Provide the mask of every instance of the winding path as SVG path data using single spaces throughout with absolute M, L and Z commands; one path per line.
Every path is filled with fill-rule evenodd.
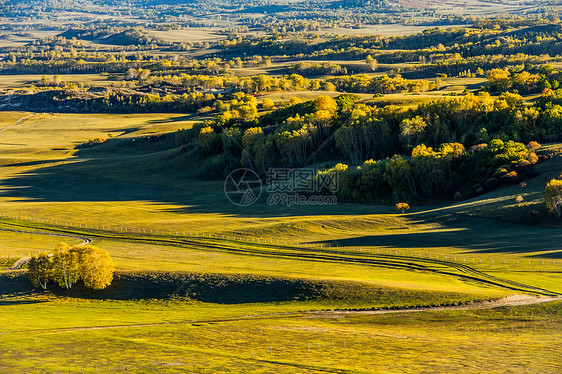
M 18 231 L 17 232 L 35 235 L 43 235 L 59 237 L 66 238 L 81 239 L 82 243 L 78 244 L 78 246 L 89 245 L 93 240 L 89 238 L 67 234 L 62 234 L 48 233 L 28 231 Z M 27 256 L 19 259 L 9 268 L 6 270 L 18 270 L 22 268 L 26 264 L 30 261 L 31 257 Z M 12 231 L 10 230 L 2 230 L 5 231 Z
M 20 124 L 23 121 L 36 115 L 33 113 L 19 119 L 13 123 L 13 124 L 3 128 L 0 128 L 0 133 L 5 131 Z
M 249 242 L 228 240 L 223 238 L 183 237 L 157 237 L 129 234 L 125 236 L 121 234 L 77 231 L 69 229 L 51 229 L 45 231 L 54 231 L 53 235 L 76 237 L 89 241 L 85 236 L 129 241 L 134 242 L 145 242 L 183 247 L 206 251 L 218 251 L 250 256 L 260 256 L 297 259 L 308 261 L 342 263 L 356 263 L 366 265 L 436 273 L 448 276 L 453 276 L 467 281 L 502 287 L 517 292 L 548 296 L 558 296 L 560 293 L 547 290 L 494 276 L 471 267 L 466 264 L 443 260 L 379 254 L 368 254 L 363 255 L 331 249 L 325 249 L 311 248 L 307 251 L 303 251 L 300 247 Z M 29 228 L 22 224 L 10 223 L 9 225 L 15 228 Z
M 370 315 L 402 313 L 409 313 L 431 311 L 456 310 L 469 310 L 492 309 L 500 307 L 513 306 L 518 306 L 531 305 L 562 300 L 562 295 L 554 296 L 542 296 L 538 297 L 529 295 L 525 295 L 515 294 L 498 300 L 477 302 L 460 305 L 450 306 L 412 308 L 396 309 L 351 311 L 347 310 L 324 312 L 312 312 L 311 314 L 317 317 L 331 317 L 340 315 L 357 314 L 366 314 Z

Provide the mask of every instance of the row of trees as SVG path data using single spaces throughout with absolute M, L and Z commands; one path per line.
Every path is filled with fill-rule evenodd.
M 562 43 L 559 25 L 543 25 L 527 30 L 523 29 L 508 31 L 497 29 L 431 29 L 413 35 L 384 37 L 379 35 L 359 36 L 337 36 L 321 42 L 313 42 L 305 37 L 301 38 L 286 38 L 281 41 L 269 36 L 248 38 L 224 49 L 221 53 L 230 56 L 234 55 L 261 54 L 276 60 L 291 56 L 296 59 L 351 60 L 365 59 L 370 55 L 380 63 L 388 64 L 421 61 L 421 65 L 414 68 L 419 70 L 445 73 L 458 72 L 459 67 L 449 70 L 449 65 L 465 64 L 464 70 L 470 69 L 471 58 L 480 57 L 481 66 L 487 69 L 494 67 L 503 67 L 509 64 L 510 56 L 523 55 L 530 56 L 529 61 L 544 61 L 560 54 Z M 475 72 L 478 66 L 473 64 Z
M 178 94 L 141 93 L 126 89 L 122 89 L 103 93 L 86 91 L 80 89 L 62 88 L 54 86 L 54 89 L 42 90 L 33 89 L 26 93 L 21 92 L 17 95 L 8 98 L 0 96 L 0 103 L 7 106 L 23 104 L 29 110 L 40 112 L 105 112 L 122 113 L 155 112 L 173 112 L 194 113 L 200 110 L 204 112 L 211 112 L 215 110 L 211 108 L 215 103 L 218 95 L 202 92 Z M 49 85 L 53 85 L 59 80 L 55 77 L 54 81 L 45 80 Z
M 116 71 L 118 66 L 123 74 L 129 68 L 147 68 L 162 72 L 184 71 L 214 74 L 244 67 L 269 65 L 273 62 L 297 61 L 306 59 L 345 60 L 371 59 L 386 64 L 412 62 L 422 62 L 409 67 L 414 76 L 434 77 L 438 74 L 456 75 L 463 70 L 475 72 L 478 67 L 487 70 L 509 66 L 546 63 L 562 52 L 562 42 L 559 25 L 545 25 L 543 20 L 537 20 L 537 26 L 528 30 L 474 29 L 454 29 L 446 30 L 435 28 L 413 35 L 385 37 L 379 35 L 359 36 L 334 36 L 318 43 L 318 36 L 283 38 L 282 34 L 259 36 L 251 35 L 231 35 L 232 38 L 213 45 L 207 42 L 193 43 L 177 43 L 158 40 L 142 27 L 128 27 L 96 26 L 80 29 L 71 29 L 62 34 L 23 46 L 7 47 L 3 51 L 9 54 L 5 60 L 0 62 L 0 68 L 15 72 L 59 73 L 83 72 Z M 170 51 L 181 51 L 214 46 L 220 49 L 214 58 L 191 59 L 183 54 L 170 52 L 166 55 L 150 54 L 140 49 L 152 50 L 164 46 Z M 340 74 L 346 69 L 330 63 L 308 65 L 299 63 L 293 67 L 303 74 L 325 71 L 329 74 Z M 96 40 L 108 45 L 101 52 L 83 40 Z
M 71 247 L 65 243 L 59 243 L 52 253 L 45 252 L 31 258 L 28 265 L 29 270 L 28 275 L 30 280 L 35 287 L 39 287 L 46 289 L 51 280 L 63 288 L 68 289 L 81 280 L 87 288 L 100 290 L 105 288 L 111 284 L 113 279 L 114 267 L 113 261 L 106 251 L 92 245 L 77 246 Z
M 526 71 L 514 72 L 507 69 L 493 69 L 487 73 L 488 85 L 489 90 L 493 92 L 504 92 L 512 90 L 516 90 L 522 93 L 532 93 L 541 92 L 547 89 L 558 89 L 562 80 L 562 75 L 551 65 L 546 65 L 541 67 L 537 74 L 532 74 Z
M 399 201 L 420 198 L 431 198 L 437 195 L 445 195 L 454 196 L 458 199 L 468 198 L 489 191 L 503 184 L 513 184 L 532 176 L 532 163 L 536 163 L 537 157 L 529 148 L 533 149 L 534 145 L 527 146 L 516 142 L 504 142 L 495 138 L 488 144 L 481 144 L 466 150 L 461 143 L 444 143 L 436 150 L 422 144 L 414 148 L 409 158 L 399 155 L 379 160 L 368 160 L 355 168 L 341 163 L 328 170 L 320 171 L 318 177 L 324 174 L 336 174 L 339 185 L 335 194 L 343 201 L 369 202 L 390 200 Z M 323 191 L 328 193 L 333 191 Z
M 530 150 L 520 142 L 535 139 L 555 140 L 562 132 L 562 106 L 553 103 L 560 96 L 546 96 L 531 107 L 524 106 L 520 95 L 505 93 L 497 97 L 483 93 L 440 99 L 411 109 L 393 106 L 377 107 L 358 102 L 358 95 L 346 94 L 334 98 L 322 96 L 314 100 L 274 110 L 262 116 L 256 115 L 257 102 L 241 97 L 230 102 L 220 101 L 225 111 L 214 120 L 177 134 L 178 144 L 193 144 L 192 150 L 202 156 L 200 174 L 209 177 L 217 176 L 234 167 L 244 166 L 264 175 L 270 167 L 301 167 L 311 163 L 345 157 L 354 165 L 363 164 L 368 160 L 381 160 L 396 154 L 408 154 L 411 166 L 416 165 L 416 188 L 407 192 L 413 196 L 417 195 L 430 197 L 436 194 L 460 192 L 462 196 L 470 196 L 503 184 L 527 178 L 532 175 L 532 166 L 540 159 L 534 152 L 535 146 Z M 463 186 L 468 175 L 475 182 Z M 239 115 L 245 112 L 248 120 Z M 264 102 L 263 107 L 273 104 Z
M 439 89 L 443 83 L 439 80 L 410 80 L 398 75 L 392 77 L 385 75 L 378 77 L 372 77 L 366 74 L 346 75 L 324 79 L 309 79 L 297 74 L 292 74 L 279 77 L 264 75 L 238 77 L 234 75 L 196 75 L 180 74 L 178 75 L 163 75 L 159 76 L 153 75 L 139 80 L 142 87 L 150 87 L 171 86 L 193 91 L 198 90 L 219 90 L 238 91 L 246 93 L 256 93 L 276 91 L 318 90 L 376 94 L 381 93 L 424 92 Z M 137 70 L 130 72 L 132 77 L 137 77 Z

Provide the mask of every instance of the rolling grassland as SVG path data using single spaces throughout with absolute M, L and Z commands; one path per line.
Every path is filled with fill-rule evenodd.
M 0 295 L 0 372 L 170 372 L 485 372 L 558 372 L 561 366 L 555 348 L 560 344 L 561 301 L 555 301 L 561 291 L 560 227 L 548 222 L 529 222 L 528 210 L 542 208 L 545 181 L 560 173 L 560 157 L 537 166 L 538 177 L 528 181 L 523 192 L 519 186 L 504 187 L 475 199 L 429 206 L 413 206 L 409 213 L 397 214 L 391 206 L 346 204 L 312 207 L 268 205 L 263 198 L 249 208 L 230 206 L 223 192 L 223 181 L 196 179 L 186 158 L 170 146 L 174 130 L 191 126 L 194 119 L 180 115 L 111 115 L 2 113 L 0 153 Z M 117 267 L 115 283 L 103 291 L 89 291 L 78 285 L 66 291 L 53 286 L 45 292 L 32 289 L 24 270 L 4 271 L 20 257 L 51 250 L 61 240 L 77 245 L 83 236 L 109 252 Z M 82 144 L 99 137 L 105 142 L 87 148 Z M 519 193 L 525 196 L 524 204 L 514 202 Z

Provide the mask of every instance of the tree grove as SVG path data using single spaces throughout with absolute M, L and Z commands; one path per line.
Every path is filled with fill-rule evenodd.
M 59 243 L 51 254 L 45 252 L 31 258 L 28 267 L 29 269 L 28 276 L 30 280 L 36 287 L 40 287 L 47 290 L 48 281 L 53 281 L 63 288 L 69 289 L 81 279 L 86 287 L 99 290 L 105 288 L 111 284 L 115 268 L 112 260 L 107 251 L 101 249 L 95 246 L 90 245 L 70 247 L 65 243 Z

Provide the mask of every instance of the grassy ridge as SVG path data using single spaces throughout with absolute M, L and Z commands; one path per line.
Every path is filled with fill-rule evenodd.
M 138 234 L 104 234 L 99 232 L 75 231 L 64 229 L 58 229 L 57 232 L 68 234 L 85 235 L 102 238 L 125 239 L 129 241 L 176 245 L 201 250 L 234 252 L 240 254 L 262 256 L 270 256 L 284 258 L 295 258 L 313 261 L 350 263 L 359 263 L 365 265 L 420 271 L 431 272 L 458 277 L 468 281 L 477 282 L 523 292 L 530 292 L 554 296 L 554 292 L 492 276 L 466 265 L 459 264 L 449 261 L 400 256 L 360 253 L 347 253 L 342 250 L 303 248 L 270 244 L 263 244 L 222 239 L 208 238 L 180 238 L 154 237 Z
M 526 186 L 522 188 L 518 185 L 506 186 L 476 198 L 461 202 L 442 209 L 469 216 L 492 218 L 515 222 L 527 225 L 535 225 L 539 224 L 556 228 L 560 228 L 560 223 L 547 216 L 544 197 L 545 186 L 551 179 L 560 178 L 562 174 L 562 144 L 547 144 L 542 147 L 541 151 L 558 153 L 558 155 L 547 161 L 535 166 L 537 176 L 525 181 Z M 520 194 L 524 199 L 522 203 L 517 203 L 515 198 Z M 530 215 L 530 211 L 537 211 L 539 215 Z
M 128 272 L 118 271 L 113 282 L 108 288 L 98 291 L 92 291 L 78 284 L 68 291 L 51 283 L 47 292 L 35 290 L 29 282 L 24 272 L 0 274 L 0 294 L 5 296 L 4 304 L 11 304 L 10 297 L 26 295 L 31 296 L 53 295 L 61 298 L 112 300 L 167 300 L 196 301 L 217 304 L 311 302 L 322 303 L 327 309 L 354 308 L 368 309 L 455 305 L 466 303 L 475 300 L 474 295 L 455 292 L 436 292 L 428 290 L 412 290 L 377 286 L 373 284 L 354 281 L 341 281 L 268 276 L 252 274 L 226 274 L 163 272 Z M 489 300 L 483 297 L 479 300 Z

